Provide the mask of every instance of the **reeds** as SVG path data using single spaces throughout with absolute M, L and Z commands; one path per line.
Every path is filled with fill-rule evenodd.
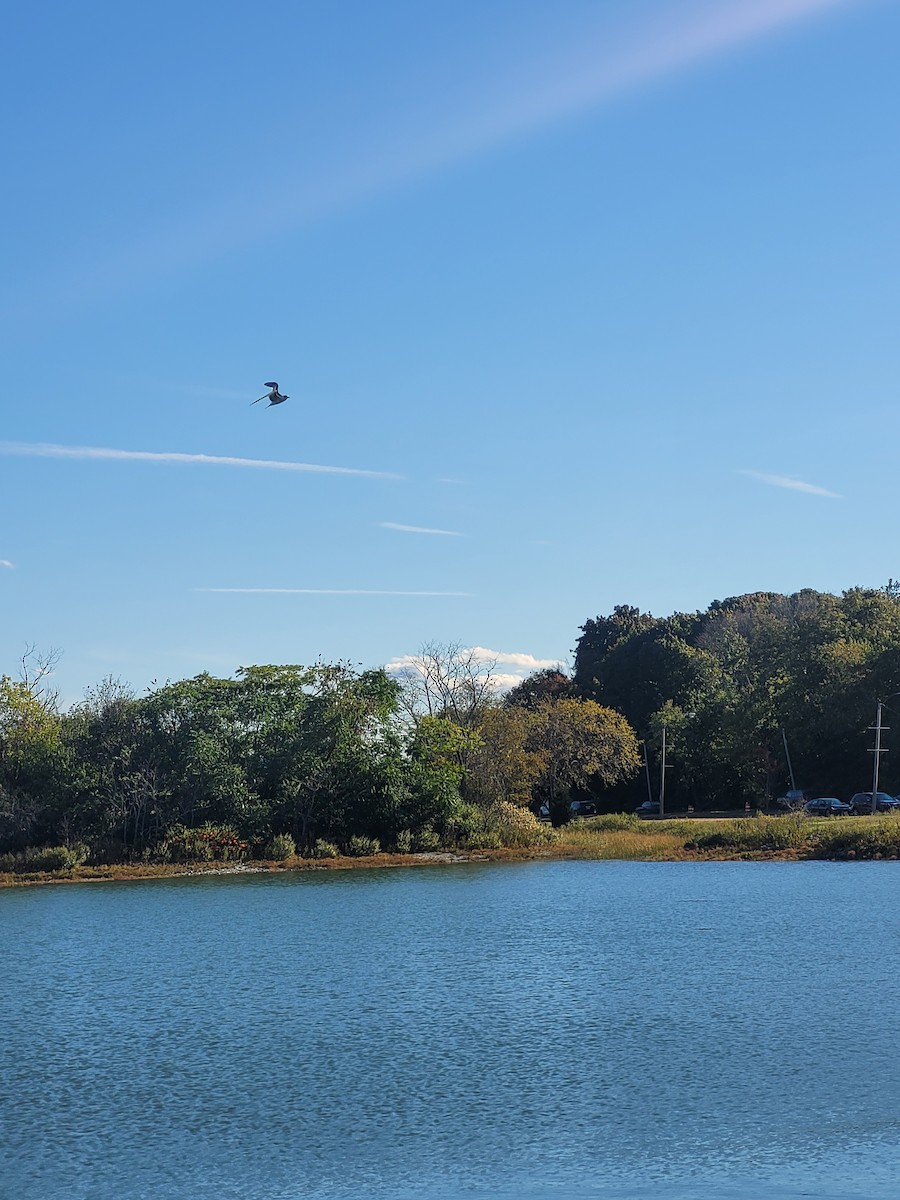
M 726 849 L 736 851 L 766 851 L 798 849 L 808 845 L 813 821 L 806 817 L 795 814 L 780 816 L 759 815 L 749 818 L 718 821 L 715 828 L 698 832 L 695 828 L 694 835 L 685 843 L 688 848 L 703 851 Z
M 599 826 L 591 821 L 567 826 L 560 834 L 560 848 L 568 857 L 609 860 L 674 860 L 687 858 L 684 839 L 679 833 L 665 828 L 663 822 L 622 826 Z M 599 818 L 598 823 L 607 819 Z
M 810 844 L 817 857 L 836 857 L 893 858 L 900 857 L 900 819 L 892 815 L 882 817 L 841 818 L 813 822 L 814 827 L 810 832 Z

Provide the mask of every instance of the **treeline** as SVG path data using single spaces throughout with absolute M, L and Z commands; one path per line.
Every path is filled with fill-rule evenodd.
M 159 688 L 140 699 L 109 679 L 68 712 L 58 712 L 40 671 L 0 680 L 0 853 L 7 852 L 7 866 L 40 869 L 33 847 L 79 847 L 77 854 L 102 862 L 260 856 L 282 858 L 294 850 L 306 855 L 422 850 L 451 846 L 523 844 L 546 836 L 533 811 L 545 800 L 560 812 L 571 788 L 614 783 L 638 769 L 637 742 L 625 719 L 593 702 L 564 697 L 527 706 L 497 702 L 489 672 L 466 651 L 430 648 L 404 681 L 393 680 L 383 670 L 358 671 L 347 663 L 244 668 L 232 680 L 203 675 Z
M 572 798 L 593 798 L 601 812 L 629 808 L 646 797 L 647 775 L 657 787 L 663 726 L 666 734 L 668 810 L 764 806 L 788 787 L 787 743 L 798 786 L 844 797 L 871 786 L 871 727 L 877 699 L 900 693 L 900 589 L 891 583 L 884 590 L 852 589 L 839 597 L 807 590 L 791 595 L 757 593 L 713 603 L 706 611 L 658 618 L 625 605 L 585 622 L 575 650 L 574 672 L 538 671 L 501 698 L 494 687 L 492 667 L 461 647 L 426 647 L 400 679 L 345 663 L 243 668 L 229 680 L 205 674 L 137 695 L 109 678 L 68 711 L 58 711 L 46 665 L 24 659 L 20 678 L 0 677 L 0 852 L 27 866 L 35 847 L 55 847 L 57 858 L 89 854 L 94 861 L 217 857 L 315 855 L 520 844 L 546 836 L 536 816 L 545 805 L 554 825 L 568 820 Z M 893 791 L 900 780 L 888 754 L 882 782 Z
M 648 746 L 653 782 L 656 787 L 662 731 L 665 724 L 668 762 L 666 793 L 673 807 L 722 808 L 746 801 L 761 806 L 789 787 L 788 752 L 798 786 L 843 798 L 872 787 L 872 733 L 877 701 L 900 691 L 900 586 L 891 580 L 883 590 L 853 588 L 838 596 L 806 589 L 792 595 L 756 593 L 713 603 L 706 611 L 659 618 L 624 605 L 584 623 L 577 645 L 573 685 L 576 692 L 621 712 Z M 886 791 L 900 790 L 897 753 L 885 755 L 881 778 Z M 897 695 L 893 725 L 900 726 L 900 699 Z M 629 797 L 640 797 L 640 787 L 632 784 Z

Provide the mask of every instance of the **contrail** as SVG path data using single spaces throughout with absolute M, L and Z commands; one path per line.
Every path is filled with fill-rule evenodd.
M 138 451 L 107 448 L 62 445 L 43 443 L 0 442 L 0 455 L 85 460 L 139 461 L 161 464 L 206 465 L 351 476 L 397 480 L 403 477 L 393 473 L 365 469 L 277 460 L 265 460 L 228 456 L 217 456 L 195 453 Z
M 415 534 L 436 535 L 452 537 L 458 537 L 463 536 L 457 531 L 453 531 L 435 528 L 421 527 L 391 522 L 379 522 L 380 527 L 390 530 Z
M 454 591 L 415 591 L 364 589 L 323 589 L 301 588 L 210 588 L 193 588 L 193 592 L 228 594 L 260 594 L 293 595 L 350 596 L 395 596 L 418 597 L 471 597 L 473 593 Z
M 393 128 L 368 135 L 369 147 L 347 145 L 343 167 L 284 178 L 277 192 L 260 200 L 249 192 L 224 205 L 212 202 L 201 213 L 185 214 L 179 224 L 154 231 L 149 229 L 137 243 L 118 247 L 114 256 L 75 266 L 68 278 L 44 282 L 33 301 L 46 314 L 48 292 L 53 291 L 61 304 L 84 303 L 86 298 L 133 287 L 135 280 L 150 279 L 215 260 L 247 244 L 289 232 L 451 168 L 498 147 L 595 108 L 628 91 L 692 67 L 829 10 L 861 4 L 868 0 L 679 0 L 658 19 L 610 38 L 604 30 L 588 29 L 578 44 L 521 65 L 518 75 L 504 82 L 498 67 L 491 86 L 474 95 L 464 112 L 450 104 L 430 122 L 426 133 Z M 19 287 L 14 303 L 20 313 L 31 307 Z
M 743 469 L 740 473 L 768 485 L 790 490 L 794 490 L 808 494 L 832 498 L 842 498 L 839 494 L 820 486 L 806 482 L 795 477 L 764 473 L 755 470 Z

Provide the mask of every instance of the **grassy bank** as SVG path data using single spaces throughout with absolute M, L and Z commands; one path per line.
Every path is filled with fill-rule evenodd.
M 732 820 L 705 819 L 644 821 L 629 815 L 611 815 L 575 822 L 561 830 L 545 832 L 541 841 L 531 845 L 474 848 L 417 853 L 389 853 L 309 859 L 293 856 L 280 861 L 115 864 L 111 865 L 64 865 L 52 870 L 24 870 L 0 872 L 0 887 L 53 882 L 85 882 L 194 875 L 397 867 L 472 861 L 514 861 L 538 858 L 600 860 L 685 861 L 779 859 L 900 859 L 900 818 L 892 816 L 816 819 L 795 815 L 776 817 L 762 815 Z
M 900 820 L 896 816 L 813 818 L 802 815 L 768 816 L 762 814 L 747 818 L 644 821 L 627 815 L 613 815 L 576 823 L 564 832 L 562 842 L 571 844 L 584 858 L 666 859 L 802 858 L 806 859 L 859 858 L 867 859 L 900 857 Z

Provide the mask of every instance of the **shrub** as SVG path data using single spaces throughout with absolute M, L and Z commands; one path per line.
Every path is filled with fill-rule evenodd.
M 68 846 L 27 848 L 20 852 L 0 855 L 0 871 L 9 872 L 44 872 L 69 871 L 85 863 L 90 853 L 90 848 L 84 843 L 74 843 Z
M 172 827 L 155 849 L 154 856 L 166 862 L 185 863 L 189 862 L 224 861 L 246 857 L 248 843 L 241 840 L 230 826 L 217 826 L 209 822 L 198 828 L 188 828 L 180 825 Z
M 356 857 L 372 856 L 380 852 L 380 843 L 378 839 L 369 837 L 362 835 L 353 835 L 349 840 L 347 848 L 349 855 Z
M 445 832 L 446 836 L 442 839 L 435 834 L 436 843 L 421 849 L 436 849 L 443 844 L 465 846 L 473 845 L 485 830 L 485 809 L 471 803 L 463 803 L 458 806 L 447 824 Z
M 83 865 L 87 862 L 91 855 L 91 848 L 87 843 L 81 842 L 74 842 L 63 848 L 66 852 L 66 858 L 65 869 Z
M 329 841 L 321 839 L 317 839 L 314 845 L 311 857 L 319 859 L 330 858 L 335 858 L 339 856 L 340 852 L 337 845 Z
M 520 847 L 525 847 L 543 843 L 549 840 L 548 832 L 531 810 L 507 801 L 499 801 L 488 813 L 488 831 L 495 830 L 499 836 L 501 845 Z
M 441 846 L 441 840 L 438 834 L 429 825 L 417 830 L 413 837 L 413 847 L 416 852 L 430 852 L 438 850 Z
M 394 849 L 396 853 L 406 854 L 410 852 L 412 848 L 412 835 L 409 829 L 399 830 L 395 838 L 394 845 Z
M 474 835 L 470 840 L 467 848 L 478 849 L 500 849 L 504 844 L 500 830 L 496 828 L 492 829 L 484 828 L 480 834 Z
M 29 869 L 40 871 L 55 871 L 69 869 L 75 865 L 66 847 L 49 847 L 37 850 L 25 852 Z
M 265 846 L 263 853 L 265 859 L 272 861 L 284 861 L 296 855 L 296 845 L 292 836 L 288 834 L 275 834 Z

